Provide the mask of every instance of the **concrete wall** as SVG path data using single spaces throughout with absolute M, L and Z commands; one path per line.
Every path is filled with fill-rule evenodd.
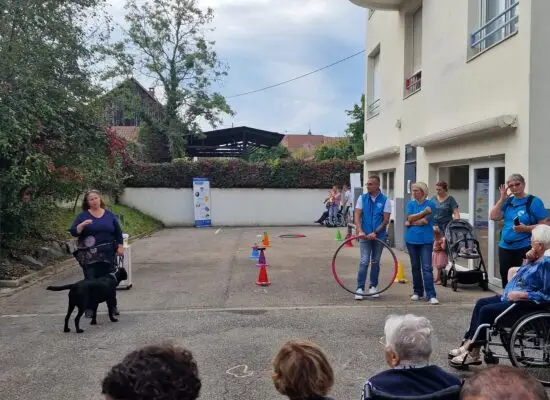
M 325 209 L 323 202 L 327 195 L 329 189 L 218 189 L 212 188 L 211 193 L 212 222 L 213 226 L 265 226 L 312 225 L 320 216 Z M 194 222 L 194 214 L 192 189 L 150 188 L 127 188 L 121 198 L 121 203 L 135 208 L 160 220 L 167 226 L 192 226 Z

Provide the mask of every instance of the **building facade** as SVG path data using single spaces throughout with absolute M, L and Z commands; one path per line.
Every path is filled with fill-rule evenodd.
M 425 181 L 434 195 L 436 181 L 443 180 L 449 184 L 449 192 L 458 200 L 462 218 L 469 220 L 476 230 L 489 271 L 490 283 L 500 285 L 498 266 L 498 245 L 500 224 L 489 220 L 488 212 L 499 196 L 499 187 L 510 173 L 520 173 L 526 178 L 528 191 L 538 196 L 550 207 L 550 189 L 548 174 L 550 163 L 550 110 L 547 104 L 550 93 L 550 51 L 550 25 L 546 21 L 550 11 L 550 1 L 529 0 L 349 0 L 354 4 L 366 8 L 367 40 L 365 153 L 359 158 L 365 162 L 365 174 L 379 174 L 383 188 L 395 201 L 396 246 L 403 248 L 404 207 L 410 196 L 410 184 L 416 181 Z

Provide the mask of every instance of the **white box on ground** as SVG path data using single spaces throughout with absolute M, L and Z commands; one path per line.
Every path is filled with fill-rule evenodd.
M 123 266 L 126 270 L 129 277 L 125 280 L 120 282 L 118 289 L 130 289 L 132 286 L 132 273 L 131 250 L 131 245 L 126 245 L 128 246 L 124 246 L 124 259 Z

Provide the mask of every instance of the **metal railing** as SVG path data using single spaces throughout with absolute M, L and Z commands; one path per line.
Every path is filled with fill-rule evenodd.
M 405 80 L 405 95 L 408 96 L 421 90 L 421 71 L 418 71 L 413 75 Z
M 380 110 L 380 99 L 377 99 L 368 104 L 367 109 L 367 118 L 369 118 L 379 114 Z
M 490 39 L 496 34 L 504 31 L 502 39 L 517 31 L 517 25 L 512 25 L 517 23 L 519 16 L 516 10 L 519 4 L 519 0 L 518 0 L 500 13 L 487 22 L 471 34 L 471 47 L 473 48 L 481 45 L 485 49 L 485 42 Z M 486 29 L 504 17 L 504 22 L 497 27 L 488 32 Z

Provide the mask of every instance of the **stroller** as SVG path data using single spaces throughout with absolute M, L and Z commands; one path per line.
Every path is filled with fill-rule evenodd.
M 447 244 L 447 254 L 451 265 L 448 272 L 443 270 L 441 276 L 441 284 L 446 287 L 449 280 L 453 291 L 457 291 L 458 284 L 477 284 L 485 291 L 489 290 L 487 269 L 481 253 L 480 246 L 471 224 L 464 220 L 453 220 L 448 225 L 445 232 L 445 237 Z M 469 260 L 473 260 L 474 267 L 472 270 L 462 271 L 457 270 L 455 264 L 458 258 Z

